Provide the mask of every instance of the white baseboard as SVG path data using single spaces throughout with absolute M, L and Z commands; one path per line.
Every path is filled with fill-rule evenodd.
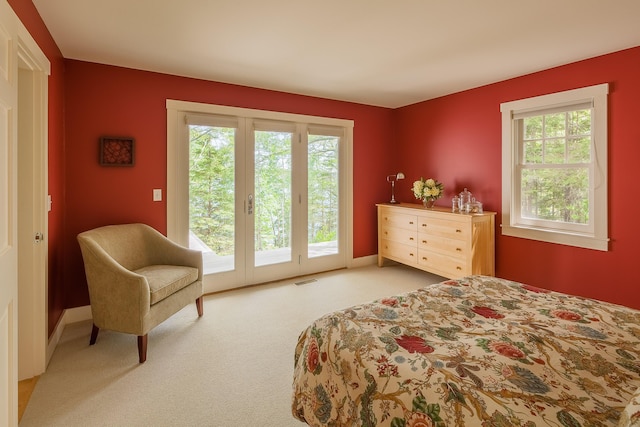
M 78 307 L 64 310 L 63 314 L 56 325 L 48 343 L 46 358 L 46 364 L 48 364 L 67 324 L 88 320 L 92 319 L 91 309 L 90 304 L 86 306 Z
M 373 255 L 369 256 L 361 257 L 357 258 L 353 258 L 349 267 L 350 268 L 355 268 L 367 266 L 377 264 L 377 255 Z
M 91 306 L 87 305 L 85 306 L 77 307 L 65 310 L 63 316 L 65 320 L 65 325 L 68 324 L 92 319 Z

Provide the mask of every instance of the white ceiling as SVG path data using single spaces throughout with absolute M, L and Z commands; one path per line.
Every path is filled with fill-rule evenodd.
M 244 0 L 32 0 L 65 58 L 80 60 L 333 99 L 394 108 L 607 53 L 640 45 L 640 0 Z

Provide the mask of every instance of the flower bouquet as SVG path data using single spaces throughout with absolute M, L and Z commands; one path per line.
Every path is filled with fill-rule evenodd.
M 432 207 L 435 203 L 436 200 L 443 196 L 444 189 L 444 185 L 440 182 L 434 179 L 425 179 L 421 177 L 421 179 L 414 182 L 412 188 L 415 198 L 423 201 L 424 207 Z

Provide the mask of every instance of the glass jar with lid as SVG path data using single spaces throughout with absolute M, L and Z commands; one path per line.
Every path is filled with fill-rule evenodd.
M 483 212 L 482 203 L 476 200 L 473 196 L 472 199 L 468 206 L 468 212 L 466 213 L 473 214 L 482 214 Z
M 470 193 L 466 187 L 465 187 L 463 191 L 459 194 L 459 209 L 461 213 L 468 213 L 469 205 L 471 202 L 473 197 L 471 191 Z

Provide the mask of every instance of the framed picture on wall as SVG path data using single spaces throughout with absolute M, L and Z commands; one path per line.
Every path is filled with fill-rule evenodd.
M 134 139 L 127 137 L 109 137 L 105 136 L 100 138 L 99 155 L 99 163 L 103 166 L 134 166 Z

